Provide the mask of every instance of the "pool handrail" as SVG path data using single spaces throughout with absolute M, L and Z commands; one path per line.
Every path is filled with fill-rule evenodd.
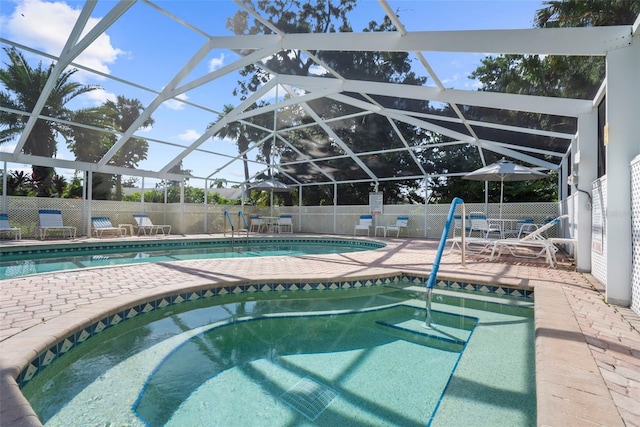
M 241 218 L 242 221 L 244 225 L 244 228 L 241 227 L 239 223 L 239 232 L 246 231 L 247 235 L 248 238 L 249 234 L 249 225 L 244 214 L 242 210 L 238 211 L 238 217 Z
M 233 240 L 234 235 L 234 231 L 235 229 L 233 223 L 233 222 L 229 213 L 228 210 L 224 210 L 224 214 L 231 228 L 231 236 Z M 224 234 L 226 237 L 226 227 L 224 227 Z
M 427 283 L 427 288 L 433 288 L 439 268 L 441 259 L 446 243 L 447 238 L 455 212 L 457 205 L 461 203 L 462 212 L 463 230 L 465 226 L 464 222 L 465 214 L 464 201 L 455 196 L 451 203 L 449 212 L 447 217 L 433 265 L 432 270 Z M 464 267 L 465 254 L 464 249 L 465 245 L 464 242 L 464 232 L 462 238 L 463 240 L 461 245 L 462 251 L 462 264 Z
M 431 307 L 431 300 L 433 288 L 439 268 L 440 262 L 446 243 L 447 238 L 454 216 L 457 205 L 461 203 L 462 215 L 462 229 L 465 230 L 465 222 L 464 224 L 465 212 L 464 201 L 455 196 L 451 203 L 450 209 L 448 214 L 433 265 L 429 278 L 426 285 L 426 296 L 425 294 L 426 308 L 425 327 L 430 328 L 432 324 Z M 462 266 L 464 267 L 465 261 L 465 242 L 464 231 L 461 235 Z

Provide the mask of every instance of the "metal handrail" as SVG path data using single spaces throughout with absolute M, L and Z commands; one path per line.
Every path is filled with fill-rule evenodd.
M 227 209 L 226 211 L 225 209 L 224 214 L 228 221 L 230 225 L 231 229 L 231 234 L 233 240 L 234 237 L 234 232 L 235 228 L 234 227 L 233 222 L 229 213 Z M 224 234 L 226 237 L 226 228 L 225 226 Z
M 431 303 L 432 291 L 440 264 L 442 254 L 446 245 L 446 241 L 454 216 L 457 205 L 461 203 L 462 213 L 461 217 L 462 221 L 462 229 L 465 230 L 465 212 L 464 201 L 456 196 L 451 203 L 450 208 L 443 231 L 430 275 L 426 285 L 426 313 L 425 326 L 430 328 L 432 323 L 431 316 Z M 465 262 L 465 235 L 464 231 L 461 234 L 462 265 L 464 268 Z
M 242 220 L 242 221 L 244 224 L 244 229 L 247 233 L 247 238 L 249 235 L 249 223 L 248 223 L 244 214 L 242 210 L 240 210 L 239 212 L 238 210 L 238 215 Z M 241 229 L 240 228 L 239 232 L 244 230 Z

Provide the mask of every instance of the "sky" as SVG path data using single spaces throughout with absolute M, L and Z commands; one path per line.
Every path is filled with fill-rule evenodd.
M 119 95 L 137 99 L 147 106 L 156 94 L 147 90 L 160 91 L 204 42 L 204 37 L 169 19 L 147 4 L 138 2 L 89 47 L 75 62 L 119 79 L 136 83 L 144 88 L 131 87 L 116 80 L 81 70 L 73 76 L 83 84 L 100 85 L 102 89 L 91 92 L 74 101 L 73 108 L 84 108 L 98 105 Z M 429 0 L 395 1 L 390 0 L 389 4 L 409 31 L 497 29 L 532 28 L 535 11 L 543 7 L 542 1 L 517 0 L 483 1 Z M 203 133 L 208 124 L 216 121 L 225 104 L 237 105 L 241 101 L 232 95 L 239 75 L 233 73 L 218 80 L 206 90 L 187 92 L 183 99 L 204 106 L 208 111 L 175 101 L 165 102 L 152 115 L 156 123 L 139 134 L 151 139 L 149 158 L 139 164 L 140 169 L 157 170 Z M 60 53 L 84 3 L 80 1 L 0 0 L 0 46 L 8 48 L 7 40 L 53 55 Z M 224 25 L 238 8 L 229 0 L 169 1 L 159 0 L 153 3 L 209 34 L 221 36 L 233 35 Z M 425 53 L 426 57 L 446 88 L 475 90 L 479 85 L 467 77 L 488 53 L 468 54 Z M 370 20 L 381 21 L 385 13 L 376 0 L 361 0 L 349 17 L 355 31 L 360 31 Z M 238 58 L 233 52 L 214 49 L 185 81 L 220 68 Z M 205 176 L 226 163 L 227 159 L 195 154 L 185 159 L 183 166 L 198 176 Z M 203 148 L 236 156 L 238 151 L 233 141 L 211 140 Z M 117 3 L 113 0 L 99 0 L 88 27 L 94 26 Z M 222 170 L 220 177 L 233 181 L 242 181 L 242 164 L 238 162 Z M 51 59 L 30 52 L 24 52 L 28 63 L 34 68 L 40 61 L 47 66 Z M 75 157 L 66 148 L 64 142 L 59 142 L 57 157 L 71 160 Z M 29 165 L 9 164 L 9 170 L 31 170 Z M 0 151 L 12 151 L 15 145 L 2 144 Z M 3 68 L 7 60 L 3 50 L 0 55 Z M 153 143 L 154 138 L 174 145 Z M 74 171 L 58 171 L 68 177 Z M 423 68 L 418 74 L 427 75 Z M 258 172 L 257 165 L 251 172 Z M 429 78 L 427 84 L 434 85 Z

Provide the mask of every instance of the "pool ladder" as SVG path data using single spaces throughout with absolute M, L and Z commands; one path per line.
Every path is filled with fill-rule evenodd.
M 446 245 L 447 238 L 457 205 L 460 204 L 462 211 L 462 230 L 465 230 L 465 225 L 464 221 L 465 217 L 465 210 L 464 201 L 456 196 L 452 201 L 436 254 L 430 275 L 426 285 L 426 294 L 425 298 L 426 302 L 426 308 L 425 327 L 430 328 L 432 323 L 431 308 L 432 291 L 436 280 L 437 273 L 439 269 L 442 254 Z M 460 245 L 462 253 L 462 265 L 464 268 L 465 260 L 465 238 L 464 232 L 460 234 L 462 240 Z
M 235 227 L 233 221 L 229 212 L 226 210 L 224 211 L 225 221 L 229 223 L 231 234 L 232 242 L 234 241 Z M 242 220 L 244 224 L 245 228 L 238 231 L 246 230 L 248 238 L 249 232 L 249 225 L 247 222 L 243 212 L 239 211 L 238 213 L 239 221 Z M 224 230 L 224 234 L 226 237 L 227 230 L 225 225 Z

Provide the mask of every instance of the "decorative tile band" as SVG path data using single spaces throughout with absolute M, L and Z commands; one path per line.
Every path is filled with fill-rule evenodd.
M 257 284 L 235 284 L 227 286 L 198 290 L 164 297 L 127 308 L 117 313 L 106 317 L 68 336 L 34 358 L 20 373 L 17 378 L 17 382 L 20 388 L 24 387 L 27 383 L 57 359 L 78 345 L 107 329 L 127 320 L 152 311 L 158 309 L 185 302 L 226 295 L 259 292 L 315 291 L 360 288 L 396 285 L 424 285 L 427 279 L 419 276 L 409 276 L 403 275 L 375 278 L 366 278 L 342 281 L 310 282 L 267 283 Z M 456 281 L 440 280 L 435 285 L 441 289 L 451 289 L 471 291 L 480 293 L 529 298 L 533 299 L 533 291 L 497 286 L 482 285 Z
M 252 238 L 216 239 L 208 239 L 164 240 L 149 242 L 94 242 L 85 242 L 80 244 L 48 245 L 44 247 L 8 247 L 0 249 L 0 254 L 8 256 L 35 256 L 45 254 L 51 254 L 70 255 L 83 252 L 87 250 L 99 251 L 104 250 L 149 250 L 172 249 L 211 248 L 228 247 L 232 244 L 236 245 L 249 244 L 296 244 L 341 245 L 349 247 L 358 247 L 370 249 L 376 249 L 384 247 L 384 243 L 369 240 L 347 239 L 307 238 Z

